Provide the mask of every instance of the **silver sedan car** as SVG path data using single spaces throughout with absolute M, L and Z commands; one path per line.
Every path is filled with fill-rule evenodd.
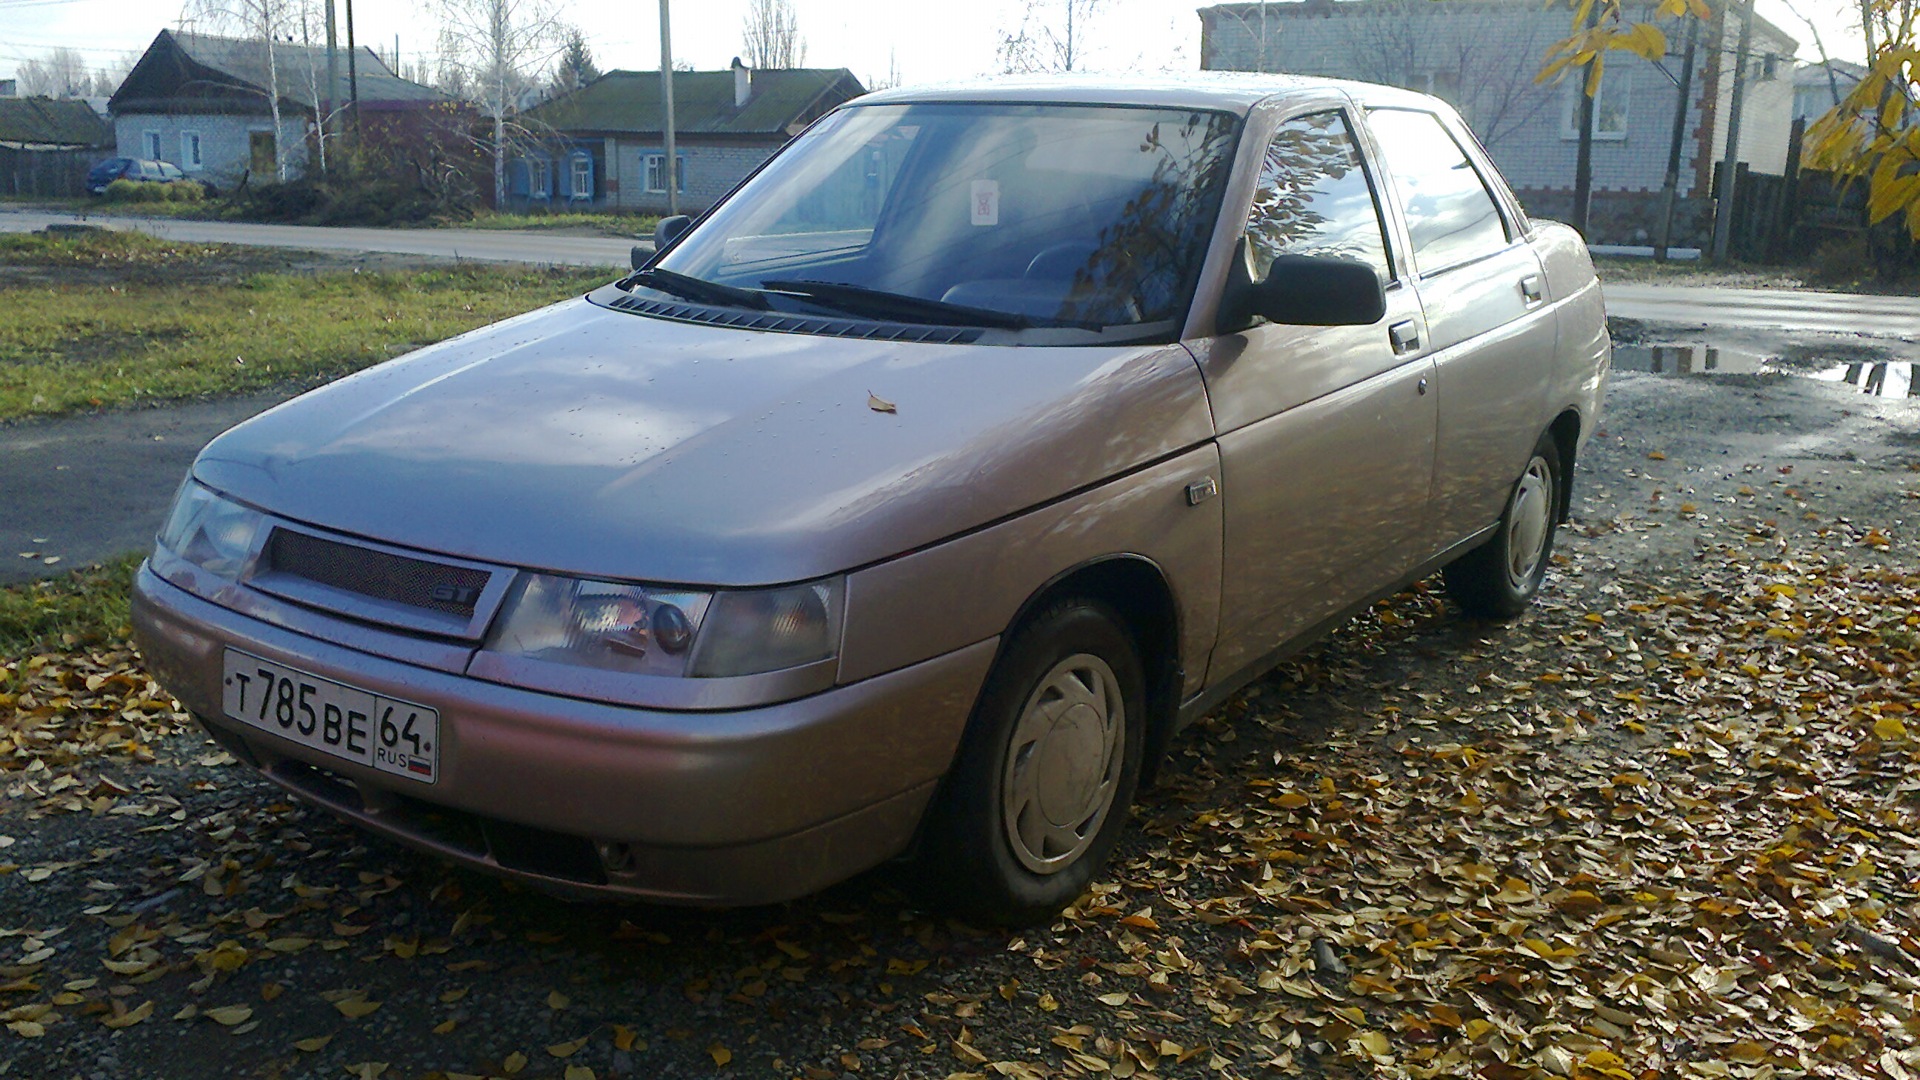
M 932 901 L 977 920 L 1043 919 L 1078 896 L 1117 843 L 1134 794 L 1180 728 L 1362 605 L 1437 570 L 1465 614 L 1513 617 L 1541 586 L 1577 457 L 1598 416 L 1611 357 L 1600 294 L 1583 241 L 1569 228 L 1528 218 L 1457 115 L 1437 99 L 1390 88 L 1289 77 L 1187 77 L 1171 82 L 1011 82 L 870 94 L 825 115 L 699 221 L 663 221 L 658 254 L 607 287 L 388 362 L 284 404 L 224 434 L 199 455 L 135 587 L 137 635 L 154 673 L 234 755 L 286 789 L 382 835 L 549 889 L 731 906 L 789 899 L 904 855 Z

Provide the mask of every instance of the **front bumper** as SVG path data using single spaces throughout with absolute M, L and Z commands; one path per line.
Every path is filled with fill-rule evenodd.
M 998 642 L 990 640 L 896 671 L 776 706 L 721 712 L 670 712 L 596 703 L 488 683 L 329 643 L 214 605 L 160 579 L 142 565 L 133 592 L 134 632 L 151 671 L 223 744 L 276 783 L 373 831 L 465 864 L 564 891 L 610 892 L 682 903 L 725 905 L 764 903 L 805 895 L 888 859 L 908 847 L 927 802 L 952 758 Z M 441 716 L 439 777 L 430 785 L 374 771 L 222 715 L 222 657 L 229 645 L 322 677 L 437 708 Z

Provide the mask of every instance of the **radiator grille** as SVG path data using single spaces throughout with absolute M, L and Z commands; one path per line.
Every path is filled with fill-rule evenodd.
M 473 617 L 476 603 L 491 575 L 485 570 L 449 565 L 356 546 L 277 527 L 268 543 L 268 561 L 275 571 L 364 596 L 458 616 L 463 619 Z

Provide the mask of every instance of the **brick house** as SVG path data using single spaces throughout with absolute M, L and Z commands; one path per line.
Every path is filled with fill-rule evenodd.
M 327 102 L 325 48 L 276 42 L 270 62 L 265 42 L 162 30 L 109 101 L 119 156 L 170 161 L 188 173 L 226 188 L 246 177 L 272 178 L 277 157 L 291 178 L 304 171 L 317 130 L 317 118 Z M 455 105 L 439 91 L 394 75 L 373 51 L 363 47 L 355 54 L 360 129 L 370 140 L 405 141 L 422 136 L 425 129 L 450 126 L 462 129 L 472 121 L 471 109 Z M 275 130 L 269 99 L 270 88 L 277 83 L 281 125 Z M 343 48 L 338 57 L 342 99 L 347 96 L 347 56 Z
M 529 144 L 509 166 L 509 201 L 519 207 L 600 207 L 659 213 L 667 211 L 659 72 L 616 70 L 567 95 L 537 106 L 522 114 L 518 122 L 531 133 Z M 680 162 L 680 209 L 694 214 L 710 206 L 814 119 L 866 90 L 847 69 L 750 70 L 736 62 L 730 71 L 678 71 L 674 73 L 676 155 Z
M 1580 80 L 1574 76 L 1546 86 L 1533 81 L 1550 45 L 1571 33 L 1569 9 L 1526 0 L 1296 0 L 1284 2 L 1222 4 L 1200 9 L 1203 69 L 1284 71 L 1392 84 L 1436 94 L 1458 107 L 1529 210 L 1546 217 L 1567 217 L 1574 183 Z M 1591 240 L 1602 243 L 1647 244 L 1654 233 L 1674 123 L 1687 26 L 1683 19 L 1655 19 L 1653 5 L 1630 4 L 1626 12 L 1635 21 L 1651 21 L 1668 35 L 1668 54 L 1658 65 L 1618 50 L 1609 54 L 1596 104 Z M 1726 143 L 1740 20 L 1726 17 L 1727 5 L 1716 5 L 1716 16 L 1698 30 L 1692 91 L 1683 132 L 1674 244 L 1704 243 L 1711 226 L 1710 182 Z M 1759 16 L 1754 17 L 1738 156 L 1753 172 L 1778 175 L 1784 170 L 1792 122 L 1796 40 Z

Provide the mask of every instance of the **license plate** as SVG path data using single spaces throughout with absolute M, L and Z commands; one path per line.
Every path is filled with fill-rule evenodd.
M 228 717 L 328 754 L 387 773 L 430 784 L 437 778 L 439 716 L 432 708 L 376 694 L 281 665 L 229 648 L 224 655 L 223 710 Z

